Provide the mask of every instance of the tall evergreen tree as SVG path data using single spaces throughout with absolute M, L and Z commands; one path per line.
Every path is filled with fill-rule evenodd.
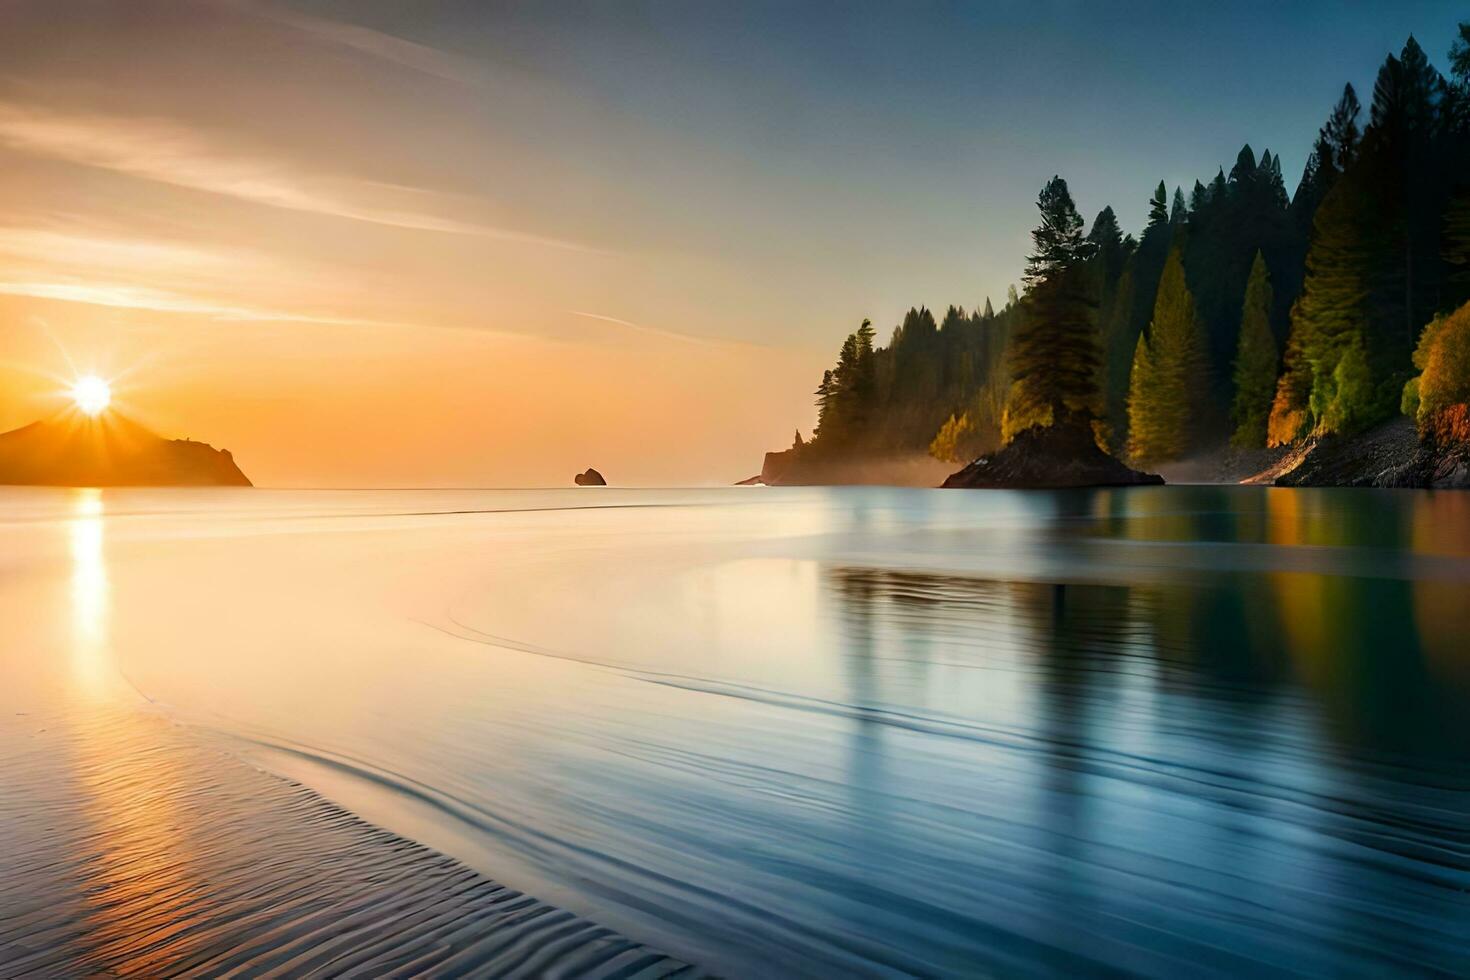
M 813 430 L 813 440 L 817 439 L 822 433 L 831 411 L 833 388 L 833 373 L 830 368 L 823 372 L 823 377 L 815 392 L 816 404 L 818 412 L 817 423 Z
M 1338 174 L 1344 172 L 1356 161 L 1361 135 L 1357 122 L 1362 107 L 1351 83 L 1344 85 L 1344 90 L 1320 134 L 1330 153 L 1330 161 Z
M 1118 283 L 1112 307 L 1103 323 L 1101 339 L 1104 359 L 1102 385 L 1107 448 L 1114 453 L 1121 453 L 1126 448 L 1129 428 L 1127 408 L 1130 386 L 1130 373 L 1140 332 L 1133 328 L 1133 310 L 1136 299 L 1136 256 L 1126 264 Z
M 1457 36 L 1449 51 L 1451 75 L 1446 94 L 1446 116 L 1448 127 L 1457 135 L 1470 137 L 1470 22 L 1463 22 L 1458 25 Z
M 1361 108 L 1353 86 L 1347 84 L 1327 120 L 1320 130 L 1296 193 L 1292 198 L 1291 209 L 1302 246 L 1302 257 L 1318 206 L 1337 179 L 1357 158 L 1361 136 L 1357 121 Z
M 1268 420 L 1277 382 L 1278 352 L 1270 321 L 1273 300 L 1271 287 L 1263 255 L 1257 251 L 1246 288 L 1234 374 L 1235 390 L 1232 418 L 1235 427 L 1231 440 L 1234 445 L 1253 448 L 1266 446 Z
M 1056 175 L 1043 189 L 1037 200 L 1042 222 L 1033 232 L 1033 247 L 1026 269 L 1028 315 L 1013 339 L 1010 354 L 1014 385 L 1007 411 L 1011 416 L 1026 419 L 1048 419 L 1054 424 L 1073 417 L 1089 419 L 1095 416 L 1098 391 L 1096 373 L 1100 359 L 1083 267 L 1096 248 L 1082 233 L 1083 224 L 1064 180 Z
M 1151 200 L 1148 215 L 1148 227 L 1167 224 L 1169 219 L 1169 202 L 1168 193 L 1164 181 L 1161 180 L 1158 185 Z
M 1175 187 L 1169 219 L 1171 225 L 1180 225 L 1186 222 L 1188 215 L 1188 209 L 1181 188 Z
M 1139 384 L 1130 386 L 1131 395 L 1136 387 L 1139 397 L 1129 399 L 1130 445 L 1135 458 L 1145 461 L 1162 461 L 1178 458 L 1192 448 L 1198 431 L 1200 394 L 1205 390 L 1205 357 L 1204 334 L 1184 272 L 1179 247 L 1170 251 L 1161 278 L 1154 316 L 1142 348 L 1149 375 Z
M 1362 345 L 1370 329 L 1369 314 L 1370 282 L 1373 256 L 1362 211 L 1365 200 L 1353 181 L 1338 181 L 1318 210 L 1308 255 L 1305 287 L 1293 312 L 1286 374 L 1282 377 L 1272 409 L 1270 425 L 1271 442 L 1278 443 L 1305 435 L 1305 428 L 1319 426 L 1329 414 L 1336 419 L 1371 420 L 1376 413 L 1372 404 L 1343 404 L 1342 397 L 1361 393 L 1340 391 L 1333 378 L 1339 362 L 1346 350 Z
M 1127 451 L 1134 460 L 1143 461 L 1156 458 L 1164 451 L 1160 427 L 1166 409 L 1162 401 L 1164 394 L 1160 389 L 1147 334 L 1139 334 L 1130 363 L 1127 403 L 1129 417 Z

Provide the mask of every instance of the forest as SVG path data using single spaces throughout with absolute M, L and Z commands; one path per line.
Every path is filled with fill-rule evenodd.
M 957 464 L 995 448 L 1023 429 L 1068 417 L 1091 425 L 1103 449 L 1141 464 L 1174 460 L 1231 445 L 1245 449 L 1285 445 L 1308 435 L 1359 433 L 1402 412 L 1415 418 L 1423 438 L 1470 439 L 1470 42 L 1470 23 L 1463 23 L 1449 48 L 1449 77 L 1437 70 L 1413 36 L 1381 65 L 1365 107 L 1350 84 L 1324 119 L 1294 192 L 1288 194 L 1278 155 L 1244 146 L 1231 166 L 1187 189 L 1157 184 L 1147 202 L 1147 221 L 1137 236 L 1124 232 L 1113 206 L 1103 207 L 1087 229 L 1061 176 L 1048 181 L 1037 200 L 1041 215 L 1020 294 L 1012 286 L 1001 309 L 911 308 L 881 347 L 869 320 L 848 335 L 815 392 L 819 420 L 809 442 L 796 433 L 795 454 L 812 459 L 924 452 Z

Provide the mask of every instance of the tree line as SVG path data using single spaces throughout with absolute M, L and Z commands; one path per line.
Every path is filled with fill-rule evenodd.
M 818 421 L 811 440 L 795 439 L 798 451 L 816 456 L 927 451 L 957 463 L 994 448 L 1028 425 L 1064 423 L 1091 424 L 1103 448 L 1141 462 L 1162 462 L 1229 442 L 1242 447 L 1280 445 L 1309 434 L 1354 433 L 1405 410 L 1422 422 L 1445 409 L 1457 344 L 1470 343 L 1452 312 L 1470 300 L 1470 23 L 1464 23 L 1449 49 L 1449 77 L 1437 71 L 1413 36 L 1380 67 L 1366 110 L 1349 84 L 1321 126 L 1296 189 L 1288 196 L 1279 157 L 1244 146 L 1230 169 L 1185 189 L 1156 185 L 1139 236 L 1124 233 L 1113 207 L 1102 208 L 1087 230 L 1063 179 L 1055 177 L 1044 186 L 1020 295 L 1012 286 L 1002 309 L 949 307 L 939 320 L 926 306 L 911 308 L 882 347 L 867 319 L 849 336 L 816 390 Z

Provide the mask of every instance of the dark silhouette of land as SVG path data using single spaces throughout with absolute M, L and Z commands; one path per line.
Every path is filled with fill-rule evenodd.
M 574 476 L 574 481 L 577 486 L 607 486 L 606 480 L 600 472 L 590 466 L 587 470 Z
M 67 486 L 253 486 L 227 450 L 219 450 L 198 441 L 165 439 L 140 424 L 113 412 L 97 418 L 69 415 L 39 421 L 0 435 L 0 484 Z

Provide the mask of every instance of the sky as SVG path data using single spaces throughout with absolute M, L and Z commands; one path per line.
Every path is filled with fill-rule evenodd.
M 259 486 L 561 486 L 589 465 L 624 485 L 722 485 L 758 472 L 764 450 L 783 448 L 814 422 L 811 391 L 846 334 L 870 316 L 884 338 L 911 305 L 999 305 L 1023 266 L 1039 188 L 1054 173 L 1065 176 L 1084 216 L 1112 204 L 1127 230 L 1139 230 L 1155 183 L 1188 186 L 1230 166 L 1243 143 L 1278 154 L 1293 189 L 1315 134 L 1346 81 L 1368 100 L 1376 67 L 1412 33 L 1441 68 L 1463 3 L 996 3 L 436 2 L 237 0 L 6 0 L 0 7 L 0 430 L 59 411 L 70 378 L 91 371 L 114 380 L 116 407 L 163 434 L 225 446 Z

